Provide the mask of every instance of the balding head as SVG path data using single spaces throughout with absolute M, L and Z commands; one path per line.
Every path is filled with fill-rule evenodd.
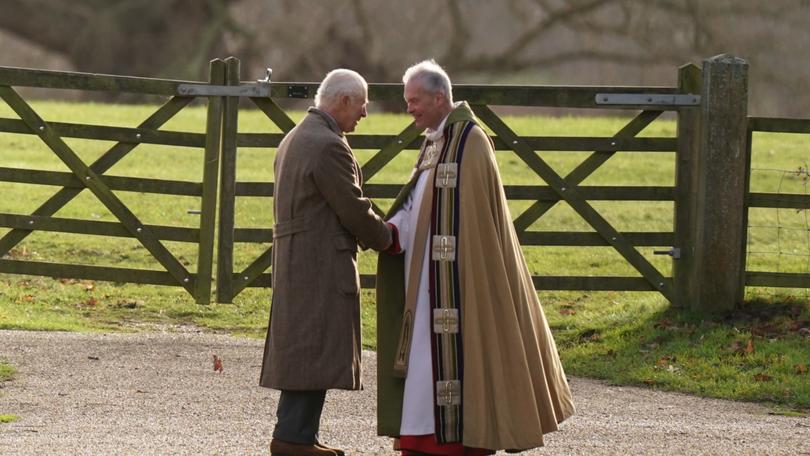
M 329 72 L 320 85 L 316 94 L 315 101 L 316 108 L 328 113 L 333 117 L 342 131 L 347 132 L 353 131 L 361 118 L 367 116 L 366 106 L 367 102 L 367 84 L 363 77 L 354 71 L 346 69 L 337 69 Z
M 367 95 L 367 84 L 365 80 L 361 75 L 354 71 L 346 69 L 336 69 L 329 72 L 321 83 L 317 91 L 315 98 L 315 106 L 320 109 L 327 108 L 339 102 L 341 97 L 348 96 L 355 98 L 365 98 Z

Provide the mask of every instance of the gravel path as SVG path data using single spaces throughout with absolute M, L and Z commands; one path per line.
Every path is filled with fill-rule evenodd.
M 50 455 L 175 454 L 240 455 L 267 454 L 278 392 L 258 387 L 262 341 L 196 332 L 176 331 L 129 334 L 90 334 L 47 332 L 0 331 L 0 358 L 11 363 L 19 370 L 16 379 L 0 388 L 0 413 L 17 414 L 21 420 L 0 425 L 0 455 Z M 578 411 L 558 432 L 547 436 L 545 448 L 525 453 L 536 455 L 612 455 L 617 454 L 670 455 L 675 454 L 704 455 L 810 455 L 810 419 L 769 415 L 767 408 L 754 404 L 722 401 L 628 387 L 613 387 L 597 381 L 575 378 L 571 382 Z M 364 392 L 329 392 L 322 422 L 321 437 L 327 443 L 347 449 L 348 454 L 392 454 L 389 440 L 375 437 L 375 353 L 364 352 Z M 214 372 L 212 358 L 215 354 L 223 360 L 223 372 Z

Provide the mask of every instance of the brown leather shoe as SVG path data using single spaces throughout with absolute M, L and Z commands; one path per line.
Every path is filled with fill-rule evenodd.
M 337 456 L 336 452 L 332 450 L 320 447 L 315 444 L 299 444 L 286 442 L 276 439 L 271 439 L 270 450 L 272 456 Z
M 322 443 L 319 442 L 315 444 L 315 445 L 321 448 L 329 450 L 333 452 L 338 456 L 345 456 L 345 452 L 342 450 L 337 448 L 331 447 Z

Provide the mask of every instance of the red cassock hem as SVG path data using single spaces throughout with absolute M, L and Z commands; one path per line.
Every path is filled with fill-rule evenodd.
M 435 434 L 411 436 L 399 436 L 399 448 L 402 452 L 402 456 L 409 456 L 414 452 L 440 456 L 473 456 L 494 455 L 495 451 L 485 449 L 465 447 L 460 443 L 440 444 L 436 443 Z

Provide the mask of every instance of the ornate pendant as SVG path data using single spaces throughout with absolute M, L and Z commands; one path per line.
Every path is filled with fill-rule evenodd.
M 429 169 L 435 167 L 438 161 L 440 153 L 440 149 L 436 143 L 432 143 L 427 146 L 425 151 L 425 155 L 419 167 L 420 170 Z

